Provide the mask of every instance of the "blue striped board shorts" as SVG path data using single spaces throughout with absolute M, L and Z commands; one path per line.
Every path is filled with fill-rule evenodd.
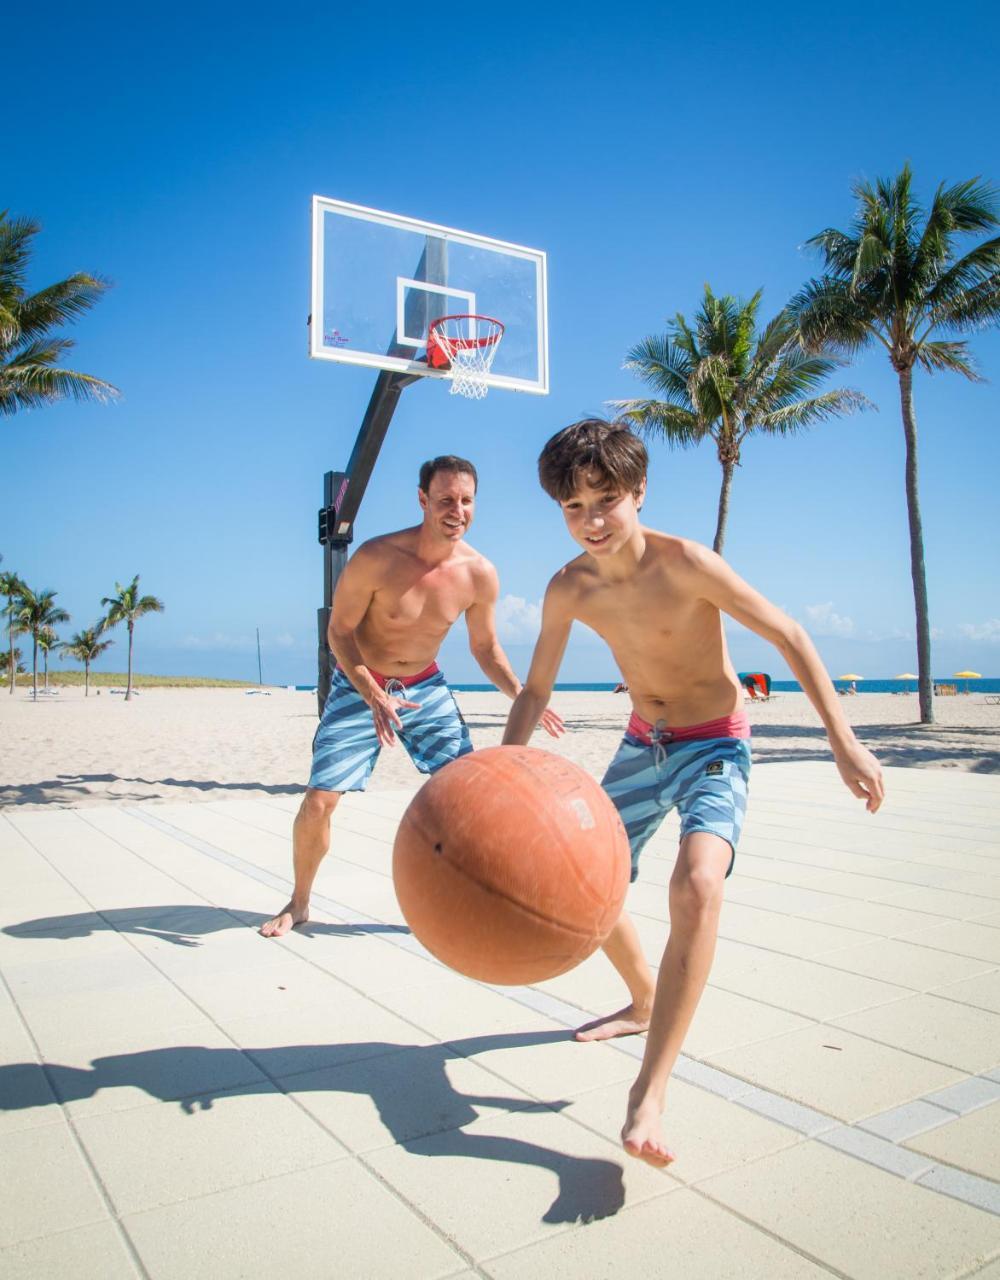
M 313 742 L 313 761 L 308 787 L 333 792 L 364 791 L 381 749 L 375 731 L 371 709 L 338 666 Z M 404 727 L 395 731 L 420 773 L 430 774 L 473 749 L 468 729 L 442 673 L 434 666 L 431 674 L 408 685 L 398 680 L 378 678 L 389 693 L 420 704 L 416 709 L 401 708 L 397 711 Z
M 631 881 L 637 878 L 639 855 L 671 809 L 677 808 L 681 821 L 681 838 L 692 832 L 706 831 L 727 841 L 732 851 L 726 875 L 731 874 L 746 812 L 751 755 L 749 738 L 728 736 L 686 738 L 671 742 L 670 730 L 649 726 L 635 715 L 603 779 L 602 786 L 617 808 L 629 839 L 632 863 Z M 637 724 L 651 731 L 648 735 L 632 731 Z

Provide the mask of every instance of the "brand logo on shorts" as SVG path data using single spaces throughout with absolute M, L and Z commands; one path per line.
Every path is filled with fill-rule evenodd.
M 709 776 L 717 776 L 722 775 L 724 768 L 724 761 L 718 760 L 709 764 L 706 769 L 706 774 Z

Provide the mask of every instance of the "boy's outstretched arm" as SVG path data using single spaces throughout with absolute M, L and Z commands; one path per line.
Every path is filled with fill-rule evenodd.
M 858 742 L 844 715 L 831 680 L 816 650 L 804 628 L 774 605 L 736 574 L 719 556 L 705 548 L 692 548 L 693 569 L 698 579 L 700 595 L 775 646 L 785 659 L 823 722 L 840 775 L 854 795 L 865 800 L 868 812 L 876 813 L 884 798 L 884 787 L 881 767 L 875 756 Z
M 541 631 L 535 647 L 527 680 L 515 699 L 510 712 L 502 741 L 503 745 L 526 745 L 542 713 L 547 706 L 569 636 L 572 620 L 565 591 L 560 588 L 558 577 L 549 586 L 544 600 Z

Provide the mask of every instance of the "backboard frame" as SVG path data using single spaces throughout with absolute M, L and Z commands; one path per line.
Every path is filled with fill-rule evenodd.
M 424 292 L 441 294 L 444 310 L 462 310 L 454 302 L 465 301 L 467 311 L 475 310 L 475 295 L 467 290 L 397 276 L 395 285 L 396 347 L 412 347 L 415 357 L 351 349 L 345 345 L 331 346 L 325 342 L 325 219 L 328 212 L 422 235 L 441 237 L 447 243 L 488 250 L 533 263 L 536 313 L 537 378 L 532 380 L 492 372 L 486 381 L 489 387 L 543 395 L 549 392 L 547 259 L 544 251 L 327 197 L 314 195 L 312 203 L 312 301 L 309 346 L 311 358 L 432 378 L 451 380 L 451 371 L 431 369 L 424 358 L 416 357 L 424 345 L 406 332 L 404 299 L 407 287 L 415 287 Z

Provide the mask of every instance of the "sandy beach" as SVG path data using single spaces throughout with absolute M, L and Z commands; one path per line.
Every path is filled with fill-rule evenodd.
M 205 801 L 233 797 L 298 795 L 308 776 L 311 740 L 316 724 L 315 695 L 275 688 L 265 695 L 230 689 L 146 689 L 126 705 L 121 696 L 65 688 L 34 703 L 27 689 L 0 693 L 0 806 L 80 805 L 146 801 Z M 919 726 L 916 695 L 860 695 L 843 699 L 844 710 L 862 740 L 885 765 L 1000 773 L 1000 706 L 987 704 L 981 694 L 936 699 L 936 725 Z M 558 743 L 538 732 L 533 743 L 566 754 L 599 778 L 617 746 L 630 708 L 626 697 L 605 692 L 557 692 L 553 704 L 566 720 L 568 732 Z M 831 760 L 821 723 L 803 694 L 778 694 L 766 703 L 746 704 L 753 728 L 755 764 Z M 457 696 L 477 748 L 498 744 L 510 704 L 500 693 L 461 693 Z M 370 785 L 373 790 L 409 786 L 419 778 L 402 747 L 383 752 Z

